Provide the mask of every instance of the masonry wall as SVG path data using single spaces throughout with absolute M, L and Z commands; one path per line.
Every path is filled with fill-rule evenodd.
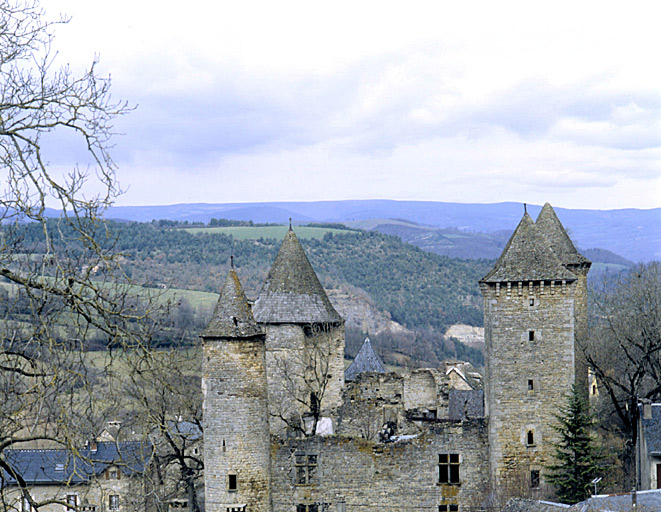
M 98 478 L 85 485 L 39 485 L 31 486 L 29 490 L 34 500 L 38 503 L 56 500 L 60 503 L 52 503 L 39 507 L 39 512 L 63 512 L 67 508 L 61 503 L 66 503 L 67 496 L 75 496 L 76 502 L 80 510 L 93 510 L 89 507 L 95 507 L 96 512 L 110 512 L 110 496 L 117 496 L 118 508 L 112 512 L 129 512 L 150 510 L 143 492 L 143 481 L 141 476 L 133 477 L 123 475 L 118 479 L 106 479 L 105 471 Z M 9 511 L 26 512 L 22 505 L 23 499 L 19 489 L 15 487 L 9 488 L 4 503 Z M 107 471 L 122 471 L 118 466 L 110 466 Z
M 266 361 L 271 433 L 282 434 L 286 427 L 285 423 L 277 418 L 300 418 L 304 413 L 309 412 L 310 393 L 315 392 L 321 399 L 321 416 L 334 416 L 342 402 L 342 392 L 344 385 L 344 326 L 289 324 L 265 324 L 266 336 Z M 324 390 L 320 392 L 320 383 Z
M 483 419 L 467 422 L 440 422 L 429 425 L 425 432 L 414 438 L 386 444 L 368 441 L 363 439 L 333 436 L 273 442 L 273 512 L 295 512 L 297 505 L 321 504 L 319 510 L 344 512 L 423 511 L 437 511 L 440 504 L 458 504 L 461 511 L 477 510 L 487 496 L 488 450 L 486 439 L 486 423 Z M 455 484 L 439 483 L 439 454 L 454 454 L 459 456 L 460 481 Z M 304 484 L 297 484 L 297 457 L 316 456 L 317 466 L 310 481 Z
M 205 498 L 207 512 L 226 512 L 226 507 L 233 505 L 247 505 L 246 510 L 253 512 L 268 512 L 270 500 L 270 440 L 267 410 L 267 393 L 264 342 L 263 336 L 247 340 L 205 340 L 203 373 L 204 411 Z M 231 489 L 231 475 L 236 476 L 236 490 Z
M 522 495 L 545 496 L 551 491 L 544 479 L 545 467 L 550 461 L 557 434 L 551 428 L 552 414 L 564 400 L 574 381 L 575 371 L 574 334 L 575 325 L 574 296 L 577 290 L 572 283 L 548 282 L 525 282 L 499 286 L 481 283 L 485 303 L 486 379 L 487 413 L 489 417 L 490 467 L 493 483 L 501 492 Z M 538 488 L 534 485 L 533 471 L 540 474 L 540 484 Z

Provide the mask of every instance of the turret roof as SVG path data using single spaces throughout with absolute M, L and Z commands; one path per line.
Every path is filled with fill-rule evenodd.
M 546 239 L 526 212 L 511 237 L 493 269 L 481 281 L 491 283 L 513 281 L 544 280 L 576 280 L 576 275 L 564 267 L 561 261 L 554 253 Z
M 356 357 L 349 367 L 345 371 L 344 375 L 346 381 L 354 380 L 359 374 L 367 372 L 386 373 L 386 371 L 380 359 L 374 351 L 369 338 L 367 336 L 364 342 Z
M 210 322 L 200 336 L 206 338 L 248 338 L 264 333 L 255 320 L 236 272 L 232 266 L 229 271 Z
M 561 262 L 565 265 L 575 265 L 590 264 L 589 260 L 580 254 L 576 249 L 570 238 L 557 216 L 551 205 L 547 202 L 543 207 L 536 220 L 535 225 L 538 230 L 547 241 L 554 252 Z
M 291 228 L 287 233 L 253 308 L 254 318 L 261 323 L 339 323 L 343 320 L 332 305 L 302 248 L 300 242 Z

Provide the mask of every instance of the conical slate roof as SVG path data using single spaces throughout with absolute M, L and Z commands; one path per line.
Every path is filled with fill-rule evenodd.
M 550 204 L 547 202 L 543 207 L 535 223 L 536 228 L 547 241 L 554 252 L 561 262 L 565 265 L 577 265 L 590 264 L 589 260 L 580 254 L 575 247 Z
M 291 228 L 287 233 L 260 293 L 253 307 L 253 314 L 258 323 L 335 323 L 342 322 L 342 318 L 333 307 L 307 258 L 299 241 Z
M 564 280 L 571 281 L 576 280 L 576 275 L 564 267 L 552 250 L 548 242 L 539 232 L 531 218 L 526 212 L 511 237 L 493 269 L 483 278 L 483 282 L 491 283 L 513 281 L 544 280 Z
M 353 381 L 359 374 L 367 372 L 386 373 L 386 371 L 381 361 L 372 348 L 369 337 L 367 337 L 353 362 L 344 372 L 345 381 Z
M 233 267 L 229 271 L 213 314 L 211 319 L 205 330 L 201 334 L 201 338 L 247 338 L 263 334 L 263 330 L 259 326 L 254 318 L 238 277 Z

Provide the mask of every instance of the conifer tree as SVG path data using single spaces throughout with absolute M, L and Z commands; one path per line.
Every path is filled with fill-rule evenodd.
M 594 420 L 590 414 L 586 403 L 575 384 L 564 404 L 560 406 L 558 412 L 555 416 L 557 423 L 552 427 L 559 435 L 559 440 L 554 446 L 554 452 L 555 463 L 546 467 L 550 472 L 546 479 L 555 487 L 558 498 L 564 502 L 572 504 L 581 501 L 589 496 L 591 482 L 597 475 L 600 469 L 599 465 L 602 455 L 591 434 Z

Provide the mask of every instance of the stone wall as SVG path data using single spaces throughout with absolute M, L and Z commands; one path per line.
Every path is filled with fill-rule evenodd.
M 29 490 L 32 497 L 37 503 L 56 500 L 60 503 L 52 503 L 39 507 L 39 512 L 63 512 L 67 508 L 61 503 L 67 503 L 67 496 L 75 496 L 76 503 L 80 510 L 93 510 L 89 507 L 95 507 L 96 512 L 104 512 L 112 510 L 116 512 L 128 512 L 149 510 L 148 502 L 143 490 L 143 481 L 141 476 L 132 477 L 121 474 L 119 478 L 106 478 L 106 473 L 113 475 L 119 474 L 122 470 L 117 466 L 109 466 L 107 470 L 89 483 L 84 485 L 39 485 L 31 486 Z M 9 488 L 4 503 L 7 511 L 25 512 L 26 508 L 23 508 L 23 499 L 18 488 Z M 118 498 L 111 498 L 118 508 L 114 510 L 110 508 L 111 495 Z
M 485 420 L 475 420 L 468 422 L 438 422 L 427 425 L 425 432 L 416 437 L 385 444 L 354 438 L 336 436 L 311 438 L 276 442 L 272 445 L 273 512 L 295 512 L 297 505 L 323 504 L 317 509 L 336 512 L 438 511 L 441 504 L 458 504 L 463 512 L 479 508 L 487 496 L 488 454 Z M 456 455 L 459 462 L 459 481 L 455 483 L 439 483 L 439 455 Z M 310 455 L 317 465 L 305 467 L 298 465 Z
M 574 340 L 575 321 L 574 300 L 576 289 L 574 283 L 548 282 L 511 283 L 511 287 L 481 283 L 485 306 L 487 411 L 489 418 L 489 438 L 491 449 L 491 467 L 492 483 L 502 491 L 522 495 L 545 496 L 550 490 L 544 480 L 545 466 L 550 460 L 556 435 L 552 429 L 553 414 L 564 400 L 574 381 L 575 367 Z M 535 487 L 533 472 L 538 472 L 541 484 Z
M 341 403 L 342 390 L 344 386 L 344 326 L 289 324 L 266 324 L 266 361 L 271 433 L 282 434 L 287 425 L 278 418 L 287 418 L 295 421 L 310 411 L 310 396 L 313 391 L 321 401 L 321 416 L 334 416 Z
M 247 505 L 247 510 L 254 512 L 268 512 L 270 499 L 270 439 L 267 410 L 267 393 L 264 342 L 263 335 L 249 339 L 229 340 L 205 340 L 203 355 L 204 424 L 205 486 L 206 512 L 225 512 L 228 505 Z

